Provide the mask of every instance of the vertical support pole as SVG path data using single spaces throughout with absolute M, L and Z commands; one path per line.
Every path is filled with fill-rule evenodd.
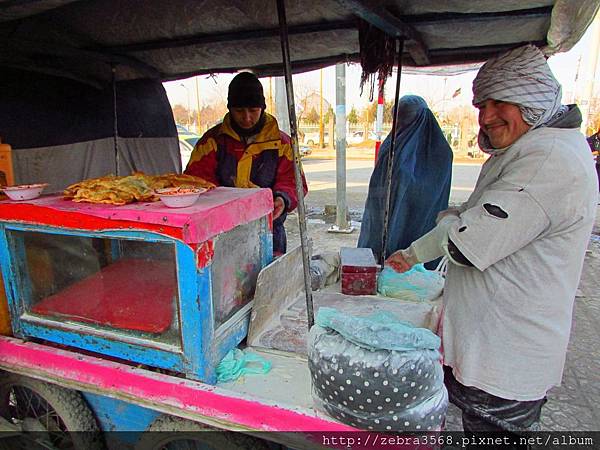
M 320 69 L 320 89 L 319 93 L 320 101 L 319 124 L 319 148 L 322 149 L 324 148 L 324 134 L 323 111 L 323 69 Z
M 377 139 L 375 145 L 375 163 L 377 160 L 382 140 L 382 136 L 383 128 L 382 130 L 384 111 L 384 87 L 385 79 L 380 73 L 378 81 L 378 100 L 376 120 L 376 131 Z M 369 138 L 366 135 L 365 138 Z
M 113 141 L 114 147 L 115 169 L 115 175 L 118 176 L 120 175 L 120 157 L 118 147 L 118 128 L 117 105 L 116 78 L 116 66 L 113 64 L 111 64 L 112 79 L 113 109 Z
M 276 115 L 278 122 L 280 130 L 285 132 L 290 135 L 291 135 L 290 121 L 288 113 L 288 102 L 286 96 L 286 90 L 285 81 L 283 77 L 275 77 L 275 85 Z
M 589 57 L 587 65 L 586 76 L 583 94 L 579 107 L 581 109 L 582 119 L 581 131 L 586 136 L 594 133 L 598 130 L 593 130 L 587 131 L 590 125 L 590 103 L 592 102 L 594 95 L 594 84 L 598 66 L 600 47 L 600 13 L 598 13 L 591 25 L 592 31 L 592 38 L 590 51 L 588 52 Z
M 398 105 L 400 89 L 402 66 L 402 57 L 404 46 L 404 40 L 402 37 L 398 42 L 398 47 L 397 78 L 394 102 L 394 108 L 392 128 L 392 137 L 389 158 L 387 163 L 385 189 L 386 189 L 384 216 L 383 225 L 382 242 L 380 258 L 380 264 L 383 269 L 384 266 L 384 262 L 387 256 L 386 251 L 388 232 L 389 216 L 391 193 L 391 183 L 393 164 L 395 153 L 396 134 L 398 111 Z
M 195 76 L 195 80 L 196 100 L 196 104 L 197 108 L 196 113 L 196 133 L 200 135 L 202 134 L 200 127 L 200 106 L 199 93 L 199 89 L 198 76 Z
M 347 217 L 346 186 L 346 85 L 345 64 L 336 64 L 336 127 L 335 131 L 336 145 L 336 225 L 329 228 L 328 232 L 349 233 L 354 229 L 349 227 Z
M 277 8 L 279 21 L 284 73 L 287 97 L 289 118 L 294 159 L 294 169 L 296 189 L 298 200 L 298 215 L 300 236 L 303 260 L 303 269 L 308 321 L 308 325 L 309 331 L 314 324 L 314 317 L 310 270 L 310 258 L 307 238 L 305 205 L 301 169 L 300 156 L 298 146 L 297 121 L 296 120 L 294 96 L 292 78 L 287 25 L 284 0 L 277 0 Z
M 275 114 L 274 110 L 273 109 L 273 96 L 272 81 L 272 77 L 269 77 L 269 111 L 271 114 Z

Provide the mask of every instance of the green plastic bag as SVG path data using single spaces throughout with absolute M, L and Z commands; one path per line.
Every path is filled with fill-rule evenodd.
M 269 372 L 272 366 L 271 362 L 258 355 L 254 354 L 235 348 L 227 353 L 216 368 L 217 378 L 218 382 L 226 382 L 236 380 L 242 375 L 255 374 L 265 374 Z
M 440 348 L 441 342 L 440 338 L 428 329 L 416 327 L 408 322 L 397 319 L 391 311 L 380 311 L 367 317 L 356 317 L 333 308 L 321 307 L 318 311 L 315 323 L 321 327 L 334 330 L 347 340 L 361 347 L 373 350 L 390 350 L 411 352 L 431 350 L 436 351 Z

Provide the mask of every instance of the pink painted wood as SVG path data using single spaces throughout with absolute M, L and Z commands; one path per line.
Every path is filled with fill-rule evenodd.
M 163 407 L 210 418 L 239 429 L 241 427 L 258 431 L 343 432 L 356 431 L 356 429 L 320 416 L 312 410 L 296 410 L 266 401 L 257 397 L 245 396 L 219 387 L 152 372 L 122 364 L 30 342 L 26 343 L 17 339 L 0 336 L 0 367 L 10 371 L 30 374 L 35 377 L 97 393 L 131 399 L 134 403 L 150 407 L 159 405 Z
M 183 241 L 189 244 L 203 242 L 217 235 L 230 230 L 239 225 L 256 220 L 271 213 L 273 208 L 272 194 L 270 189 L 244 189 L 219 187 L 201 195 L 194 205 L 180 209 L 168 208 L 160 202 L 148 203 L 134 203 L 120 206 L 74 202 L 63 199 L 61 195 L 44 196 L 33 200 L 16 202 L 8 201 L 0 202 L 0 206 L 7 204 L 11 208 L 1 208 L 0 220 L 11 220 L 12 216 L 19 213 L 19 209 L 31 210 L 32 206 L 68 213 L 75 213 L 115 221 L 126 221 L 130 223 L 140 223 L 158 225 L 182 230 Z M 48 225 L 55 225 L 51 214 L 48 214 Z

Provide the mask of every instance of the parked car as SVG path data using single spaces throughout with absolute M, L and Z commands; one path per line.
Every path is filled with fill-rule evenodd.
M 307 145 L 310 146 L 318 145 L 320 136 L 319 137 L 319 132 L 309 132 L 307 133 L 303 133 L 303 138 L 302 142 Z M 324 143 L 327 144 L 328 140 L 328 134 L 326 131 L 324 134 Z
M 364 131 L 355 131 L 348 135 L 347 136 L 347 142 L 350 144 L 359 144 L 367 140 L 372 140 L 377 141 L 377 133 L 373 131 L 369 131 L 365 137 Z M 382 132 L 382 141 L 386 136 L 386 134 Z
M 182 166 L 185 170 L 185 168 L 190 158 L 195 145 L 200 138 L 200 136 L 191 133 L 187 134 L 178 134 L 180 153 L 182 162 Z
M 364 141 L 364 132 L 362 131 L 355 131 L 347 136 L 347 142 L 350 144 L 358 144 Z
M 182 164 L 184 170 L 191 156 L 191 154 L 197 142 L 200 138 L 200 136 L 188 132 L 188 134 L 179 134 L 179 145 Z M 303 157 L 311 154 L 312 150 L 309 146 L 304 144 L 300 144 L 299 147 L 300 156 Z M 180 130 L 180 127 L 186 129 L 178 125 L 178 130 Z
M 311 154 L 312 153 L 312 149 L 307 145 L 301 144 L 300 143 L 299 148 L 300 157 L 303 157 Z

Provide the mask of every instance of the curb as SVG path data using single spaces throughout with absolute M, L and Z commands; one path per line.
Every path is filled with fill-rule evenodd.
M 302 156 L 302 160 L 335 160 L 336 156 L 335 152 L 313 152 L 309 155 Z M 484 159 L 473 160 L 469 158 L 465 158 L 461 157 L 457 158 L 455 154 L 453 161 L 453 164 L 481 165 L 486 161 Z M 346 153 L 346 160 L 363 160 L 374 161 L 374 152 L 370 154 L 366 154 Z

